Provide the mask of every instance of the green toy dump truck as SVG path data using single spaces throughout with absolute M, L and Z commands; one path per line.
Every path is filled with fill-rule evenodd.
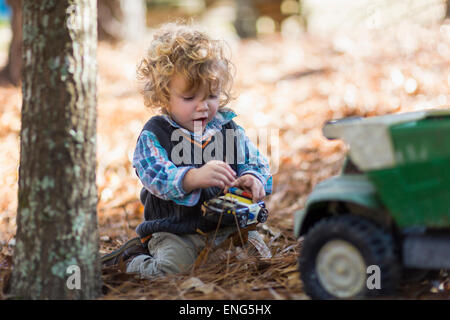
M 299 259 L 299 269 L 305 292 L 313 299 L 349 299 L 370 297 L 394 292 L 401 278 L 409 273 L 450 268 L 450 109 L 437 109 L 364 118 L 346 118 L 325 123 L 323 133 L 329 139 L 341 139 L 349 145 L 349 151 L 340 174 L 318 183 L 308 198 L 304 209 L 295 213 L 295 236 L 304 237 L 302 250 Z

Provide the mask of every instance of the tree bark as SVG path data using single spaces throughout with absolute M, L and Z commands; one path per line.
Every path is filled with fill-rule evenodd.
M 96 0 L 24 0 L 23 11 L 23 60 L 22 89 L 23 93 L 19 185 L 16 243 L 13 261 L 14 266 L 11 281 L 11 296 L 20 299 L 91 299 L 99 296 L 101 289 L 101 270 L 99 260 L 99 247 L 96 210 L 97 202 L 96 173 L 96 86 L 97 64 L 96 60 L 97 38 Z

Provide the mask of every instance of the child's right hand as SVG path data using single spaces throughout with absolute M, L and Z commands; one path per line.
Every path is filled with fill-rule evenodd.
M 198 188 L 219 187 L 221 188 L 230 187 L 236 179 L 236 174 L 232 168 L 226 163 L 222 161 L 216 160 L 212 160 L 207 163 L 199 168 L 194 168 L 188 171 L 184 177 L 183 182 L 183 189 L 188 193 Z

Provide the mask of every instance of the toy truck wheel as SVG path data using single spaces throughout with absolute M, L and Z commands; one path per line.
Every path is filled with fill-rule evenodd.
M 400 268 L 395 249 L 395 244 L 391 235 L 371 222 L 361 217 L 345 215 L 346 216 L 333 217 L 322 220 L 312 227 L 305 237 L 301 254 L 299 260 L 299 268 L 301 280 L 303 281 L 305 291 L 312 299 L 338 299 L 361 298 L 389 293 L 393 291 L 397 285 L 400 273 Z M 378 289 L 376 280 L 368 285 L 368 277 L 374 272 L 367 268 L 373 265 L 378 266 L 380 279 Z
M 257 218 L 257 220 L 259 223 L 263 223 L 267 221 L 268 215 L 268 210 L 266 208 L 262 207 L 259 212 Z

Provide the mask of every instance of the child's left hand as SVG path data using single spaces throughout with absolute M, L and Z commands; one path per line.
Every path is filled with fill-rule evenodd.
M 232 187 L 237 187 L 251 192 L 253 196 L 253 202 L 257 202 L 264 199 L 265 195 L 265 192 L 264 187 L 260 180 L 254 176 L 250 174 L 245 174 L 235 180 L 231 186 Z M 228 192 L 228 188 L 229 187 L 225 188 L 224 193 Z

